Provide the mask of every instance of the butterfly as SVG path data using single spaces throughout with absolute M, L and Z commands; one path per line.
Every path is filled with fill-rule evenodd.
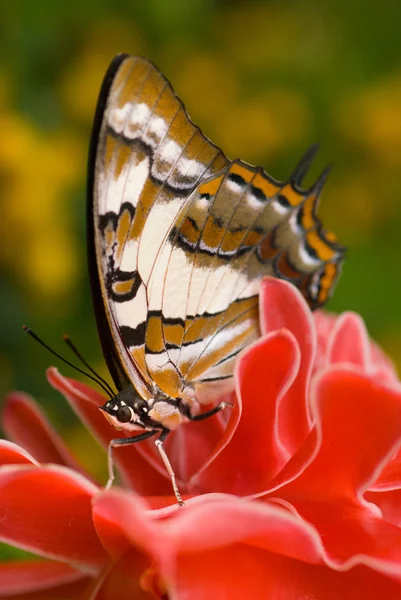
M 89 269 L 95 315 L 104 356 L 118 393 L 100 408 L 110 423 L 130 436 L 111 440 L 109 448 L 109 484 L 113 479 L 112 448 L 158 436 L 156 444 L 170 476 L 178 503 L 183 504 L 163 443 L 168 434 L 182 423 L 206 418 L 226 407 L 217 400 L 233 388 L 233 371 L 237 355 L 260 335 L 258 323 L 258 297 L 260 280 L 267 275 L 285 279 L 298 287 L 313 310 L 322 306 L 330 295 L 340 272 L 344 251 L 332 233 L 325 232 L 316 214 L 317 203 L 327 175 L 327 169 L 309 189 L 303 190 L 300 186 L 315 152 L 312 147 L 287 182 L 276 181 L 261 168 L 256 168 L 238 159 L 230 160 L 195 126 L 169 83 L 154 65 L 144 58 L 118 55 L 108 69 L 99 96 L 90 148 L 88 198 L 88 245 Z M 202 413 L 202 405 L 216 404 L 211 410 Z

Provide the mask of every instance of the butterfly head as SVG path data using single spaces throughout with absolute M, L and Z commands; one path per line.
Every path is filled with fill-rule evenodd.
M 103 406 L 99 407 L 108 421 L 116 428 L 122 430 L 131 431 L 148 428 L 150 419 L 148 414 L 149 410 L 148 402 L 142 398 L 137 394 L 132 386 L 128 386 L 113 398 L 106 402 Z

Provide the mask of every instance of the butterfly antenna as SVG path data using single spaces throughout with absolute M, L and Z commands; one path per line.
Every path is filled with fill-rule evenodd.
M 66 359 L 55 351 L 49 346 L 40 338 L 27 326 L 23 326 L 23 330 L 45 348 L 52 354 L 65 363 L 74 369 L 78 372 L 84 375 L 96 383 L 112 398 L 114 397 L 106 386 L 98 379 L 84 371 Z
M 113 396 L 113 398 L 115 394 L 112 388 L 109 383 L 96 372 L 84 358 L 78 350 L 68 334 L 64 334 L 63 337 L 64 342 L 67 344 L 72 351 L 88 370 L 96 376 L 99 382 L 102 382 Z

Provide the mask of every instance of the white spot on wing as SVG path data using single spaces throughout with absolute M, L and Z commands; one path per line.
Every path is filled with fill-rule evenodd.
M 227 178 L 225 181 L 224 185 L 230 190 L 235 193 L 239 193 L 239 192 L 243 191 L 244 186 L 238 184 L 237 182 L 230 180 L 230 178 Z
M 169 124 L 164 119 L 159 116 L 152 115 L 152 111 L 146 103 L 137 103 L 139 104 L 126 103 L 123 107 L 110 110 L 108 117 L 108 123 L 118 134 L 122 134 L 128 139 L 138 139 L 142 138 L 144 142 L 155 148 L 165 136 L 168 130 Z M 167 149 L 167 153 L 172 150 Z M 164 156 L 163 160 L 167 159 Z
M 146 361 L 148 368 L 152 371 L 157 371 L 165 369 L 172 369 L 173 367 L 169 364 L 170 360 L 167 352 L 162 352 L 160 353 L 154 353 L 156 354 L 148 353 L 146 355 Z
M 175 163 L 179 159 L 182 153 L 182 146 L 172 140 L 167 140 L 160 148 L 157 157 L 158 159 L 164 161 L 162 162 Z
M 104 214 L 111 211 L 118 215 L 121 206 L 124 202 L 128 202 L 136 206 L 139 198 L 149 174 L 149 158 L 145 157 L 142 161 L 135 163 L 129 162 L 121 172 L 118 177 L 114 178 L 112 173 L 105 173 L 99 179 L 99 214 Z
M 160 249 L 175 219 L 185 200 L 186 199 L 176 199 L 168 203 L 161 203 L 153 205 L 151 210 L 148 216 L 140 239 L 138 255 L 138 270 L 143 281 L 148 284 L 151 273 Z M 152 294 L 152 284 L 149 282 L 149 294 Z
M 137 263 L 138 245 L 138 241 L 134 239 L 131 239 L 125 244 L 120 265 L 120 269 L 124 271 L 132 271 L 136 270 Z
M 168 123 L 163 119 L 159 117 L 154 117 L 150 119 L 146 128 L 142 135 L 143 141 L 154 149 L 158 147 L 161 141 L 165 136 L 168 130 Z
M 255 281 L 251 281 L 241 292 L 238 296 L 239 299 L 248 298 L 259 294 L 260 288 L 260 279 Z M 273 275 L 274 270 L 272 266 L 271 268 L 271 273 L 267 272 L 267 274 L 269 274 Z
M 133 129 L 137 129 L 139 126 L 143 127 L 148 121 L 151 112 L 147 104 L 143 103 L 138 103 L 133 105 L 132 106 L 132 110 L 129 118 L 124 129 L 124 134 L 129 135 Z
M 275 201 L 271 203 L 271 207 L 273 208 L 275 212 L 282 215 L 288 213 L 288 211 L 291 209 L 288 207 L 284 206 L 277 200 L 275 200 Z
M 147 300 L 145 287 L 141 284 L 136 295 L 133 299 L 123 302 L 117 302 L 109 304 L 119 326 L 123 326 L 125 325 L 134 328 L 146 320 L 147 312 Z
M 249 190 L 246 194 L 246 201 L 252 210 L 253 209 L 259 211 L 267 204 L 266 200 L 260 200 L 250 191 Z
M 162 308 L 163 315 L 167 317 L 178 317 L 185 318 L 187 301 L 188 289 L 192 270 L 191 265 L 184 251 L 179 248 L 173 248 L 168 241 L 163 248 L 158 258 L 157 266 L 152 277 L 150 297 L 150 305 L 151 309 L 158 309 Z
M 313 258 L 306 250 L 303 243 L 297 245 L 297 250 L 299 257 L 304 263 L 307 267 L 308 266 L 315 268 L 317 265 L 321 264 L 321 260 L 317 258 Z M 290 252 L 290 254 L 292 249 L 291 247 Z
M 127 103 L 121 108 L 116 107 L 109 110 L 108 115 L 108 124 L 116 133 L 121 134 L 123 130 L 124 124 L 126 120 L 128 115 L 132 108 L 132 103 Z
M 288 221 L 290 227 L 292 232 L 295 234 L 299 234 L 302 230 L 297 221 L 297 218 L 299 213 L 299 209 L 297 210 L 292 212 Z

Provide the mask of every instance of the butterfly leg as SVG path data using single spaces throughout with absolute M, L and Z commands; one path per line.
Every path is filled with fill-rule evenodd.
M 133 443 L 139 442 L 147 439 L 158 433 L 158 430 L 151 430 L 136 436 L 128 438 L 120 438 L 114 439 L 109 442 L 108 451 L 108 470 L 109 478 L 105 488 L 107 490 L 110 488 L 115 478 L 114 471 L 113 455 L 112 454 L 114 447 L 124 445 L 129 445 Z
M 159 438 L 156 440 L 155 444 L 160 454 L 167 471 L 171 479 L 172 484 L 175 495 L 179 506 L 184 506 L 184 501 L 183 501 L 176 482 L 175 474 L 168 457 L 164 449 L 163 444 L 167 436 L 171 431 L 167 429 L 164 429 L 161 434 Z
M 223 401 L 212 409 L 202 414 L 193 416 L 188 413 L 187 417 L 188 415 L 189 420 L 194 421 L 200 421 L 208 418 L 218 413 L 222 410 L 227 407 L 232 407 L 233 405 L 224 401 Z

